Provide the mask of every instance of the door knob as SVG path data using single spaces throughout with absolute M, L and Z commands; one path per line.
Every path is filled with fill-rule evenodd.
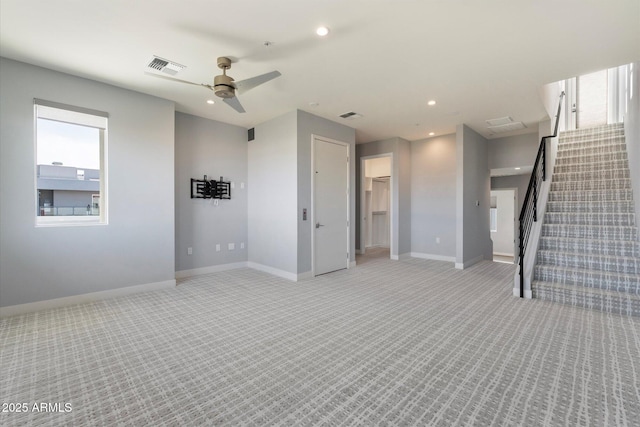
M 321 227 L 325 225 L 319 223 L 318 221 L 315 225 L 315 227 L 316 229 Z

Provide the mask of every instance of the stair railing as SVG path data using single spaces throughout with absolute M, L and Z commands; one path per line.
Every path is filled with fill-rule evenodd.
M 554 134 L 542 137 L 525 197 L 519 220 L 519 264 L 520 286 L 520 297 L 524 298 L 524 256 L 526 252 L 528 240 L 530 235 L 533 223 L 538 221 L 538 198 L 540 189 L 543 181 L 546 181 L 546 143 L 547 139 L 557 137 L 559 121 L 564 94 L 564 90 L 560 95 L 555 124 Z

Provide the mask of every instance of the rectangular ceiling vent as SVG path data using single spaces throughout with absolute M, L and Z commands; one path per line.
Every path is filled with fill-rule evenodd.
M 488 126 L 488 128 L 492 133 L 497 134 L 524 129 L 527 127 L 521 122 L 511 122 L 513 123 L 509 123 L 495 126 Z
M 521 122 L 516 122 L 509 116 L 499 118 L 486 120 L 488 130 L 495 134 L 509 132 L 524 129 L 527 127 Z
M 174 76 L 180 71 L 187 67 L 175 62 L 158 57 L 154 56 L 152 60 L 148 63 L 147 67 L 156 71 L 157 71 Z
M 499 118 L 487 120 L 486 121 L 488 127 L 494 126 L 498 126 L 508 124 L 513 122 L 513 120 L 510 116 L 506 116 L 506 117 Z
M 348 112 L 347 112 L 340 115 L 338 116 L 340 117 L 347 120 L 351 120 L 363 117 L 361 114 L 356 113 L 352 111 Z

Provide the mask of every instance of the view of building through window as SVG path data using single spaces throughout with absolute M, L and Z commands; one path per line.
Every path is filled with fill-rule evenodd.
M 36 144 L 37 216 L 40 222 L 45 221 L 47 217 L 56 217 L 57 221 L 68 219 L 77 221 L 81 217 L 91 217 L 103 221 L 104 177 L 104 149 L 106 137 L 106 117 L 91 115 L 86 113 L 36 104 Z

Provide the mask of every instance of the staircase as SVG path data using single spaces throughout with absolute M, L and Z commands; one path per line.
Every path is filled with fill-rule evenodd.
M 532 284 L 532 296 L 537 298 L 627 315 L 640 316 L 640 247 L 635 217 L 623 124 L 605 126 L 562 133 L 551 185 Z

